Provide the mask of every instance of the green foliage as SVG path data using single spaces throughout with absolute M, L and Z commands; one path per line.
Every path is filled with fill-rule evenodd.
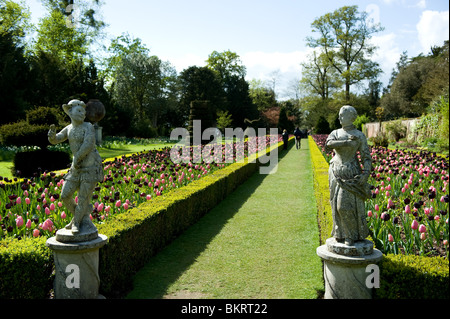
M 331 234 L 333 222 L 331 208 L 330 204 L 328 175 L 329 165 L 311 136 L 309 136 L 308 140 L 313 170 L 314 187 L 314 191 L 317 207 L 317 215 L 320 232 L 320 243 L 324 244 Z
M 314 130 L 315 134 L 329 134 L 331 131 L 329 123 L 324 116 L 320 116 Z
M 402 120 L 396 120 L 387 123 L 385 128 L 389 137 L 396 142 L 397 142 L 402 138 L 406 137 L 406 133 L 407 129 L 402 123 Z
M 384 132 L 382 132 L 377 135 L 377 136 L 370 138 L 370 140 L 373 144 L 375 146 L 388 147 L 389 143 L 389 140 L 387 136 Z
M 353 123 L 358 130 L 362 131 L 362 129 L 363 125 L 370 122 L 370 119 L 366 116 L 368 115 L 362 114 L 364 115 L 359 115 Z
M 31 125 L 47 125 L 56 124 L 59 122 L 56 114 L 56 110 L 52 108 L 48 107 L 38 107 L 38 108 L 28 111 L 26 116 L 27 118 L 27 122 Z
M 450 297 L 449 290 L 449 260 L 441 257 L 431 257 L 420 256 L 386 255 L 380 263 L 380 288 L 375 289 L 375 298 L 384 299 L 447 299 Z
M 218 116 L 216 121 L 217 123 L 217 128 L 221 129 L 222 131 L 222 133 L 225 128 L 231 127 L 232 121 L 232 115 L 227 112 L 229 111 L 223 111 L 219 110 L 217 113 L 217 117 Z
M 49 129 L 47 125 L 31 125 L 26 121 L 22 121 L 3 125 L 0 128 L 0 140 L 2 145 L 9 145 L 32 146 L 44 147 L 49 145 L 47 135 Z
M 45 245 L 46 238 L 24 238 L 20 240 L 9 238 L 4 239 L 0 241 L 0 299 L 41 299 L 48 298 L 48 294 L 52 286 L 53 277 L 52 273 L 53 267 L 53 253 Z
M 52 151 L 45 149 L 28 151 L 16 153 L 13 162 L 13 167 L 11 171 L 14 176 L 27 177 L 33 177 L 35 173 L 40 174 L 47 170 L 48 171 L 53 171 L 67 168 L 70 166 L 72 159 L 70 154 L 64 151 Z

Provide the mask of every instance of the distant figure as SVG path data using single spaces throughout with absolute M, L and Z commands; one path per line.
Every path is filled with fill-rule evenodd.
M 296 147 L 297 149 L 301 148 L 301 143 L 302 133 L 297 126 L 295 130 L 294 129 L 294 134 L 296 141 Z
M 284 146 L 284 150 L 287 150 L 289 135 L 286 129 L 284 129 L 282 135 Z
M 92 206 L 90 203 L 93 191 L 97 183 L 103 180 L 103 175 L 102 160 L 96 148 L 95 130 L 92 124 L 84 121 L 86 113 L 86 106 L 84 102 L 77 100 L 72 100 L 67 104 L 62 105 L 64 111 L 71 119 L 71 124 L 62 129 L 59 133 L 56 133 L 55 125 L 52 124 L 48 133 L 48 139 L 50 143 L 55 144 L 60 143 L 68 139 L 73 157 L 73 162 L 68 172 L 64 178 L 65 181 L 62 188 L 61 197 L 65 205 L 73 215 L 73 219 L 65 228 L 70 229 L 74 235 L 78 234 L 82 225 L 93 228 L 89 216 L 92 211 Z M 74 191 L 78 191 L 78 204 L 73 198 Z
M 342 128 L 332 131 L 328 137 L 326 143 L 326 151 L 330 151 L 334 149 L 335 155 L 330 162 L 329 175 L 330 202 L 332 210 L 333 224 L 332 235 L 337 241 L 350 246 L 354 245 L 354 241 L 364 240 L 369 234 L 366 218 L 365 205 L 365 200 L 371 197 L 370 185 L 367 182 L 370 174 L 372 161 L 370 151 L 364 134 L 360 131 L 356 129 L 353 123 L 357 116 L 356 110 L 352 106 L 346 105 L 340 109 L 339 118 Z M 357 154 L 358 150 L 360 155 L 361 165 Z

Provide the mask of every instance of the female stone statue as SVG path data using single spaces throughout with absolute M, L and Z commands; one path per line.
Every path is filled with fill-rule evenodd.
M 347 245 L 352 246 L 354 241 L 363 240 L 369 235 L 365 214 L 365 200 L 371 197 L 370 185 L 367 182 L 371 168 L 371 156 L 365 135 L 354 127 L 353 123 L 357 116 L 356 110 L 352 106 L 346 105 L 340 109 L 339 118 L 342 128 L 333 131 L 328 137 L 326 143 L 326 147 L 327 151 L 334 149 L 335 154 L 330 162 L 329 173 L 330 202 L 332 207 L 333 225 L 332 236 L 339 242 L 343 242 Z M 360 163 L 358 156 L 359 154 L 361 161 Z
M 73 156 L 73 162 L 68 172 L 64 178 L 65 180 L 62 188 L 61 197 L 65 205 L 73 213 L 73 220 L 64 228 L 71 229 L 73 235 L 78 234 L 84 226 L 89 229 L 96 229 L 90 220 L 89 215 L 92 211 L 92 206 L 90 203 L 93 191 L 97 183 L 103 180 L 102 160 L 96 148 L 95 135 L 95 131 L 92 124 L 84 121 L 86 113 L 86 106 L 84 102 L 77 100 L 71 100 L 69 103 L 62 106 L 64 111 L 71 119 L 71 124 L 62 129 L 58 134 L 56 134 L 55 125 L 51 125 L 48 134 L 49 143 L 55 144 L 60 143 L 68 139 Z M 77 190 L 78 200 L 77 204 L 72 197 Z

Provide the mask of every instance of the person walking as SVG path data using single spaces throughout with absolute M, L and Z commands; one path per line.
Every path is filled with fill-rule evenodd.
M 283 142 L 284 144 L 284 148 L 282 149 L 287 150 L 289 135 L 286 129 L 284 129 L 282 135 Z
M 296 147 L 297 149 L 301 148 L 301 143 L 302 133 L 297 126 L 295 130 L 294 129 L 294 134 L 296 141 Z

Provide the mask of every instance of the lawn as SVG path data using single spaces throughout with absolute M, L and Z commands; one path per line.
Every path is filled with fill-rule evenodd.
M 322 264 L 315 252 L 319 242 L 316 205 L 313 189 L 312 172 L 308 144 L 304 141 L 302 150 L 296 150 L 294 146 L 289 152 L 281 151 L 277 173 L 267 175 L 255 174 L 227 198 L 152 259 L 134 278 L 134 290 L 126 297 L 139 299 L 152 298 L 176 298 L 253 299 L 276 298 L 315 299 L 323 291 Z

